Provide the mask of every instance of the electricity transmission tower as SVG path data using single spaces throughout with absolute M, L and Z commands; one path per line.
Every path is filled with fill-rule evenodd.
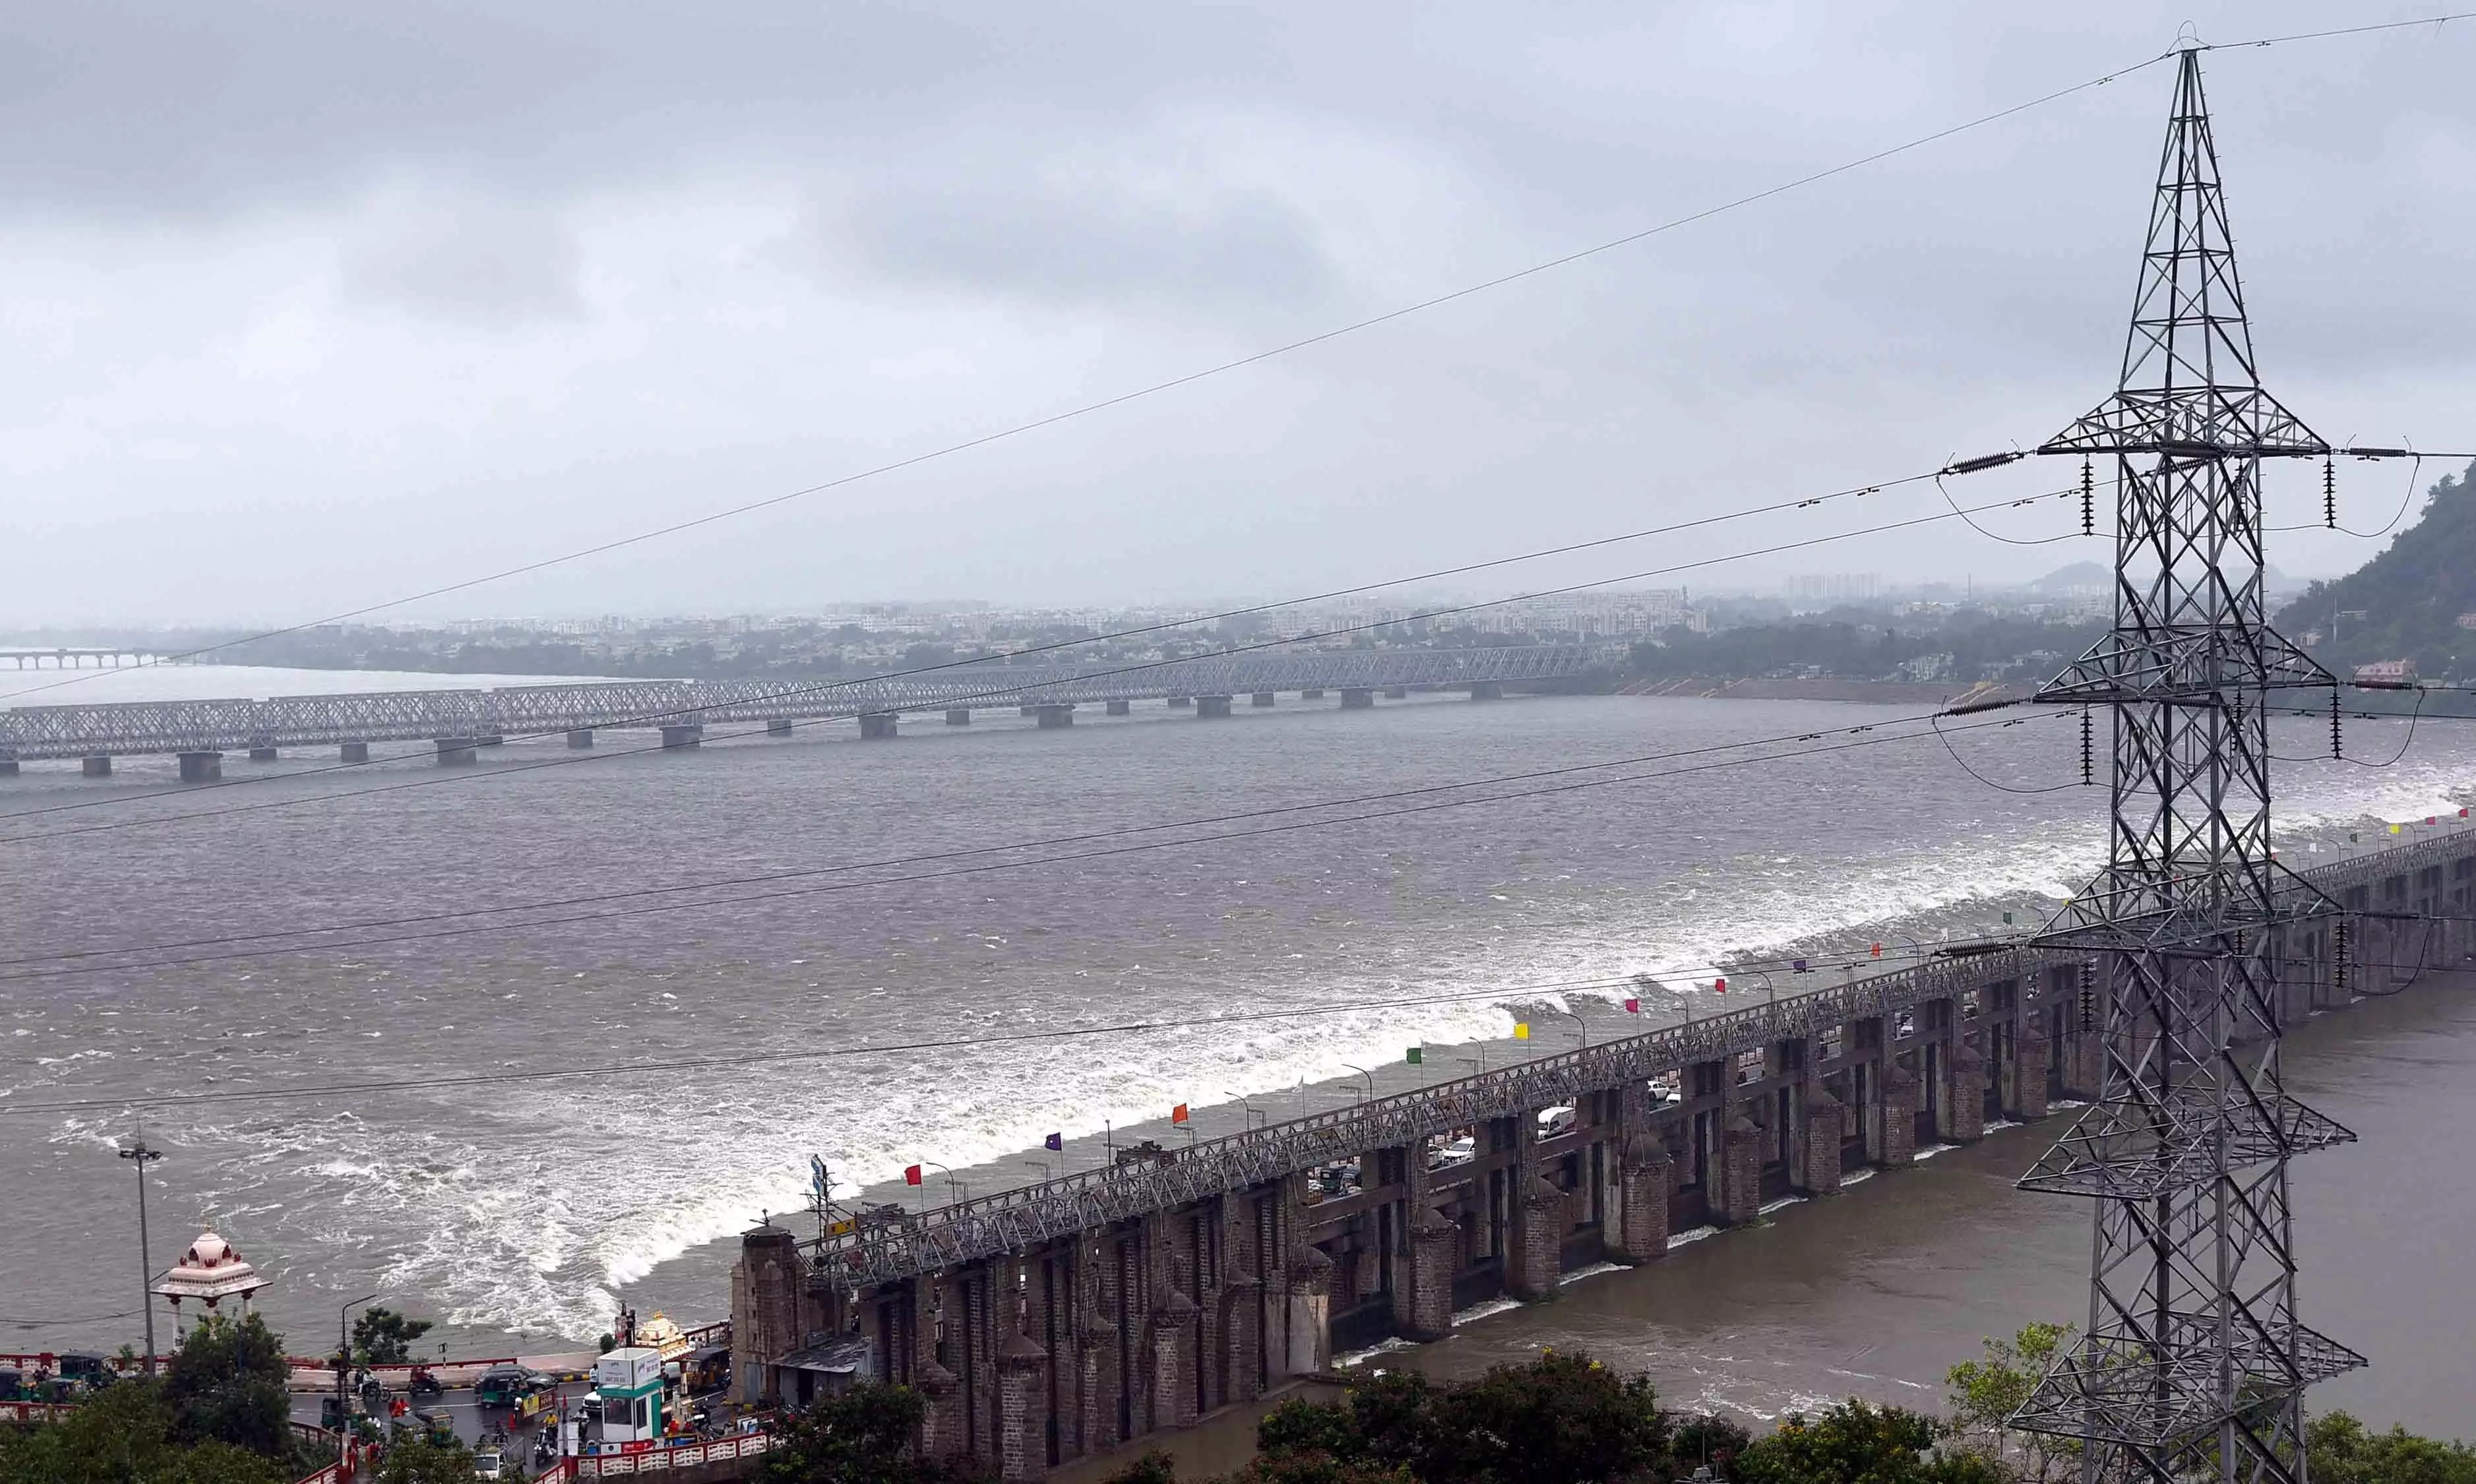
M 2288 1170 L 2290 1155 L 2354 1137 L 2284 1093 L 2280 1068 L 2281 1011 L 2267 949 L 2270 927 L 2330 906 L 2270 858 L 2266 700 L 2272 690 L 2336 684 L 2330 674 L 2265 624 L 2260 475 L 2266 458 L 2328 456 L 2328 446 L 2259 384 L 2194 47 L 2183 51 L 2118 390 L 2037 452 L 2114 459 L 2117 493 L 2114 630 L 2039 693 L 2041 702 L 2107 707 L 2113 722 L 2112 829 L 2106 868 L 2048 928 L 2048 940 L 2088 952 L 2102 971 L 2105 1063 L 2100 1099 L 2020 1182 L 2021 1188 L 2089 1197 L 2096 1203 L 2089 1325 L 2015 1419 L 2026 1430 L 2085 1440 L 2084 1481 L 2302 1480 L 2302 1390 L 2363 1361 L 2297 1320 Z

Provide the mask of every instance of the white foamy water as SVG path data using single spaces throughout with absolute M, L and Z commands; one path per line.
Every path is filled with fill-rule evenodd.
M 850 1188 L 879 1187 L 926 1160 L 978 1183 L 1036 1178 L 1043 1134 L 1096 1135 L 1193 1104 L 1206 1134 L 1238 1127 L 1237 1095 L 1276 1118 L 1346 1100 L 1359 1065 L 1398 1079 L 1404 1048 L 1499 1039 L 1529 1018 L 1542 1050 L 1568 1043 L 1567 1007 L 1612 1034 L 1624 991 L 1541 988 L 1647 974 L 1687 985 L 1740 956 L 2000 930 L 2000 913 L 2040 922 L 2098 861 L 2102 790 L 2014 798 L 1972 786 L 1929 741 L 1140 853 L 760 900 L 730 899 L 868 878 L 855 865 L 1763 737 L 1889 723 L 1898 708 L 1577 697 L 1480 706 L 1440 699 L 1360 713 L 1286 708 L 1209 727 L 1160 709 L 1046 734 L 1007 715 L 870 745 L 820 733 L 517 772 L 562 751 L 517 742 L 450 783 L 413 763 L 337 780 L 281 763 L 244 792 L 251 803 L 409 782 L 417 787 L 13 847 L 5 956 L 213 937 L 742 877 L 797 878 L 671 898 L 688 910 L 0 985 L 0 1102 L 107 1097 L 98 1112 L 0 1118 L 0 1157 L 34 1192 L 30 1298 L 54 1313 L 110 1313 L 119 1272 L 77 1236 L 119 1220 L 105 1145 L 136 1125 L 172 1149 L 160 1186 L 171 1227 L 215 1222 L 280 1278 L 267 1302 L 296 1328 L 369 1287 L 476 1331 L 591 1338 L 618 1301 L 719 1313 L 724 1238 L 804 1200 L 813 1152 Z M 2468 738 L 2429 725 L 2397 769 L 2298 765 L 2281 779 L 2289 850 L 2457 807 L 2476 766 Z M 136 1096 L 787 1052 L 813 1059 L 278 1102 L 143 1105 Z M 34 770 L 0 792 L 20 831 L 201 808 L 134 765 L 107 783 Z M 1959 737 L 1974 764 L 2025 783 L 2077 777 L 2077 731 L 2052 724 Z M 1171 1022 L 1142 1034 L 1003 1041 L 1130 1021 Z M 2350 733 L 2387 756 L 2401 724 L 2356 723 Z

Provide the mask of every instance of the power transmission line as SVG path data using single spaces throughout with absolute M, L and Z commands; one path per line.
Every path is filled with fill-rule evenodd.
M 1298 1019 L 1345 1012 L 1487 1002 L 1519 1002 L 1525 997 L 1656 987 L 1669 993 L 1665 978 L 1698 977 L 1671 972 L 1664 977 L 1645 973 L 1336 1004 L 1327 1003 L 1201 1017 L 1171 1018 L 889 1043 L 852 1045 L 798 1051 L 730 1053 L 671 1060 L 453 1075 L 268 1089 L 229 1089 L 161 1096 L 135 1095 L 0 1103 L 0 1116 L 210 1103 L 242 1102 L 557 1080 L 649 1072 L 663 1073 L 950 1050 Z M 1728 977 L 1806 963 L 1808 972 L 1879 962 L 1874 956 L 1804 956 L 1737 960 L 1729 963 L 1687 966 Z
M 1337 1004 L 1305 1005 L 1213 1016 L 1174 1018 L 783 1051 L 731 1053 L 660 1061 L 642 1061 L 256 1089 L 226 1089 L 161 1095 L 136 1094 L 0 1103 L 0 1117 L 25 1115 L 359 1097 L 382 1093 L 515 1084 L 852 1058 L 1220 1026 L 1363 1011 L 1488 1002 L 1520 1002 L 1524 996 L 1572 995 L 1653 987 L 1673 994 L 1666 980 L 1699 976 L 1637 974 Z M 1732 977 L 1804 964 L 1811 973 L 1880 963 L 1878 957 L 1851 955 L 1764 958 L 1690 966 Z M 2411 969 L 2417 977 L 2428 966 L 2422 953 L 2413 967 L 2393 960 L 2350 959 L 2350 968 Z M 2410 986 L 2388 989 L 2350 988 L 2352 996 L 2379 997 Z M 2414 920 L 2439 923 L 2476 919 L 2439 913 Z M 1931 958 L 1986 944 L 1944 945 Z M 2315 962 L 2290 955 L 2285 962 Z M 1995 950 L 2016 945 L 1997 940 Z
M 343 941 L 153 959 L 137 963 L 63 962 L 62 966 L 0 975 L 0 983 L 260 959 L 296 953 L 342 952 L 492 932 L 532 929 L 817 896 L 1034 867 L 1044 867 L 1415 815 L 1449 809 L 1561 795 L 1594 788 L 1664 779 L 1767 762 L 1792 761 L 1886 744 L 1924 739 L 1925 732 L 1840 741 L 1829 745 L 1608 778 L 1577 779 L 1468 798 L 1443 800 L 1336 817 L 1294 821 L 1219 833 L 1109 846 L 1099 849 L 958 866 L 891 876 L 684 902 L 662 902 L 604 911 L 507 923 L 476 924 Z M 497 909 L 469 909 L 403 919 L 408 927 L 457 921 L 492 910 L 511 913 L 537 909 L 515 907 Z M 884 869 L 881 863 L 757 877 L 757 884 L 833 872 Z M 1331 805 L 1291 805 L 1233 816 L 1237 822 Z M 664 892 L 719 889 L 708 886 L 681 886 L 585 900 L 590 903 Z M 889 864 L 932 863 L 980 852 L 955 852 L 894 861 Z M 346 928 L 252 935 L 253 940 L 358 929 Z M 1484 782 L 1402 791 L 1400 797 L 1450 788 L 1485 787 Z M 2020 725 L 2022 721 L 1976 723 L 1954 730 Z M 1559 771 L 1603 771 L 1617 762 Z M 116 951 L 89 951 L 59 959 L 79 958 Z M 1693 755 L 1714 750 L 1706 747 L 1672 755 Z M 1179 826 L 1160 826 L 1130 832 L 1173 829 Z M 1861 726 L 1850 732 L 1870 732 L 1872 726 Z M 1800 742 L 1827 734 L 1801 734 Z
M 1215 658 L 1353 634 L 1543 597 L 1555 596 L 1828 544 L 1832 542 L 1930 525 L 1955 518 L 1955 512 L 1946 511 L 1706 558 L 1400 616 L 1283 636 L 1214 652 Z M 449 773 L 373 787 L 220 808 L 144 817 L 60 830 L 0 835 L 0 845 L 69 838 L 87 834 L 189 822 L 484 779 L 494 779 L 663 751 L 659 743 L 634 748 L 599 750 L 477 773 Z M 0 815 L 0 819 L 29 817 L 136 801 L 128 798 L 75 802 Z M 1182 657 L 1139 661 L 1089 673 L 1083 680 L 1103 679 L 1188 662 Z M 247 783 L 353 770 L 369 764 L 348 763 L 283 775 L 264 775 L 235 782 Z M 1018 683 L 945 699 L 944 705 L 1017 693 Z M 769 700 L 795 697 L 855 682 L 838 681 L 771 693 Z M 1963 510 L 2016 507 L 2036 499 L 2066 498 L 2073 491 L 2058 491 Z M 762 734 L 759 728 L 706 740 Z M 687 707 L 656 715 L 692 715 L 700 707 Z M 822 718 L 792 724 L 796 727 L 819 725 L 839 718 Z M 159 797 L 183 790 L 159 790 L 139 798 Z
M 2093 88 L 2152 66 L 2171 54 L 2161 54 L 2134 64 L 1659 224 L 1345 325 L 1049 415 L 804 487 L 478 577 L 157 659 L 157 663 L 188 658 L 466 590 L 721 522 L 1029 433 L 1295 353 L 1534 277 L 1794 191 Z M 3 701 L 79 682 L 93 677 L 82 675 L 0 695 Z
M 768 700 L 792 699 L 948 671 L 979 668 L 995 673 L 1014 659 L 1165 632 L 1399 586 L 1457 576 L 1676 533 L 1761 515 L 1818 507 L 1836 499 L 1863 497 L 1933 478 L 1932 474 L 1921 474 L 1677 523 L 1319 593 L 1012 650 L 1001 655 L 959 658 L 863 677 L 806 682 L 786 681 L 784 689 L 768 693 Z M 191 796 L 215 790 L 363 769 L 391 758 L 346 762 L 278 775 L 264 775 L 2 813 L 0 820 L 125 804 L 161 797 Z M 1533 593 L 1384 620 L 1349 629 L 1279 637 L 1211 653 L 1237 654 L 1524 601 Z M 640 714 L 604 725 L 613 728 L 645 725 L 697 714 L 706 707 L 684 707 Z M 619 749 L 612 756 L 658 749 Z M 517 740 L 558 733 L 514 733 Z M 797 724 L 809 725 L 840 718 L 822 718 Z M 1588 586 L 1630 580 L 1617 577 Z

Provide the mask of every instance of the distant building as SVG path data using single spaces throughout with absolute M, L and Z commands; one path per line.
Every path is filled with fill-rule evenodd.
M 2361 683 L 2399 683 L 2414 681 L 2418 677 L 2414 659 L 2402 658 L 2370 662 L 2355 666 L 2353 673 L 2354 680 Z
M 2476 612 L 2467 612 L 2460 614 L 2456 621 L 2457 627 L 2463 630 L 2476 630 Z

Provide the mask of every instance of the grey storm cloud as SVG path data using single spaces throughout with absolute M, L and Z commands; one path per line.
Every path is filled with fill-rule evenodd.
M 923 593 L 1068 602 L 1303 591 L 1865 482 L 2048 433 L 2102 395 L 2119 355 L 2168 79 L 2154 58 L 2187 20 L 2216 40 L 2388 19 L 2404 7 L 2291 0 L 2028 10 L 1914 0 L 1857 8 L 1802 0 L 1504 6 L 654 4 L 89 3 L 0 15 L 1 463 L 17 527 L 0 550 L 0 624 L 85 618 L 303 618 L 804 486 L 1244 357 L 1654 225 L 2109 72 L 2117 81 L 1597 257 L 1039 433 L 457 599 L 459 611 L 736 610 Z M 2465 443 L 2476 312 L 2459 284 L 2476 169 L 2476 26 L 2216 53 L 2207 63 L 2264 367 L 2324 432 Z M 2050 553 L 1937 530 L 1696 572 L 1696 586 L 1765 583 L 1793 569 L 2026 576 Z M 1684 561 L 1796 537 L 1811 524 L 1717 533 L 1656 555 Z M 1586 580 L 1655 563 L 1619 555 L 1510 574 L 1508 588 Z M 2304 534 L 2281 566 L 2333 571 L 2367 554 Z

